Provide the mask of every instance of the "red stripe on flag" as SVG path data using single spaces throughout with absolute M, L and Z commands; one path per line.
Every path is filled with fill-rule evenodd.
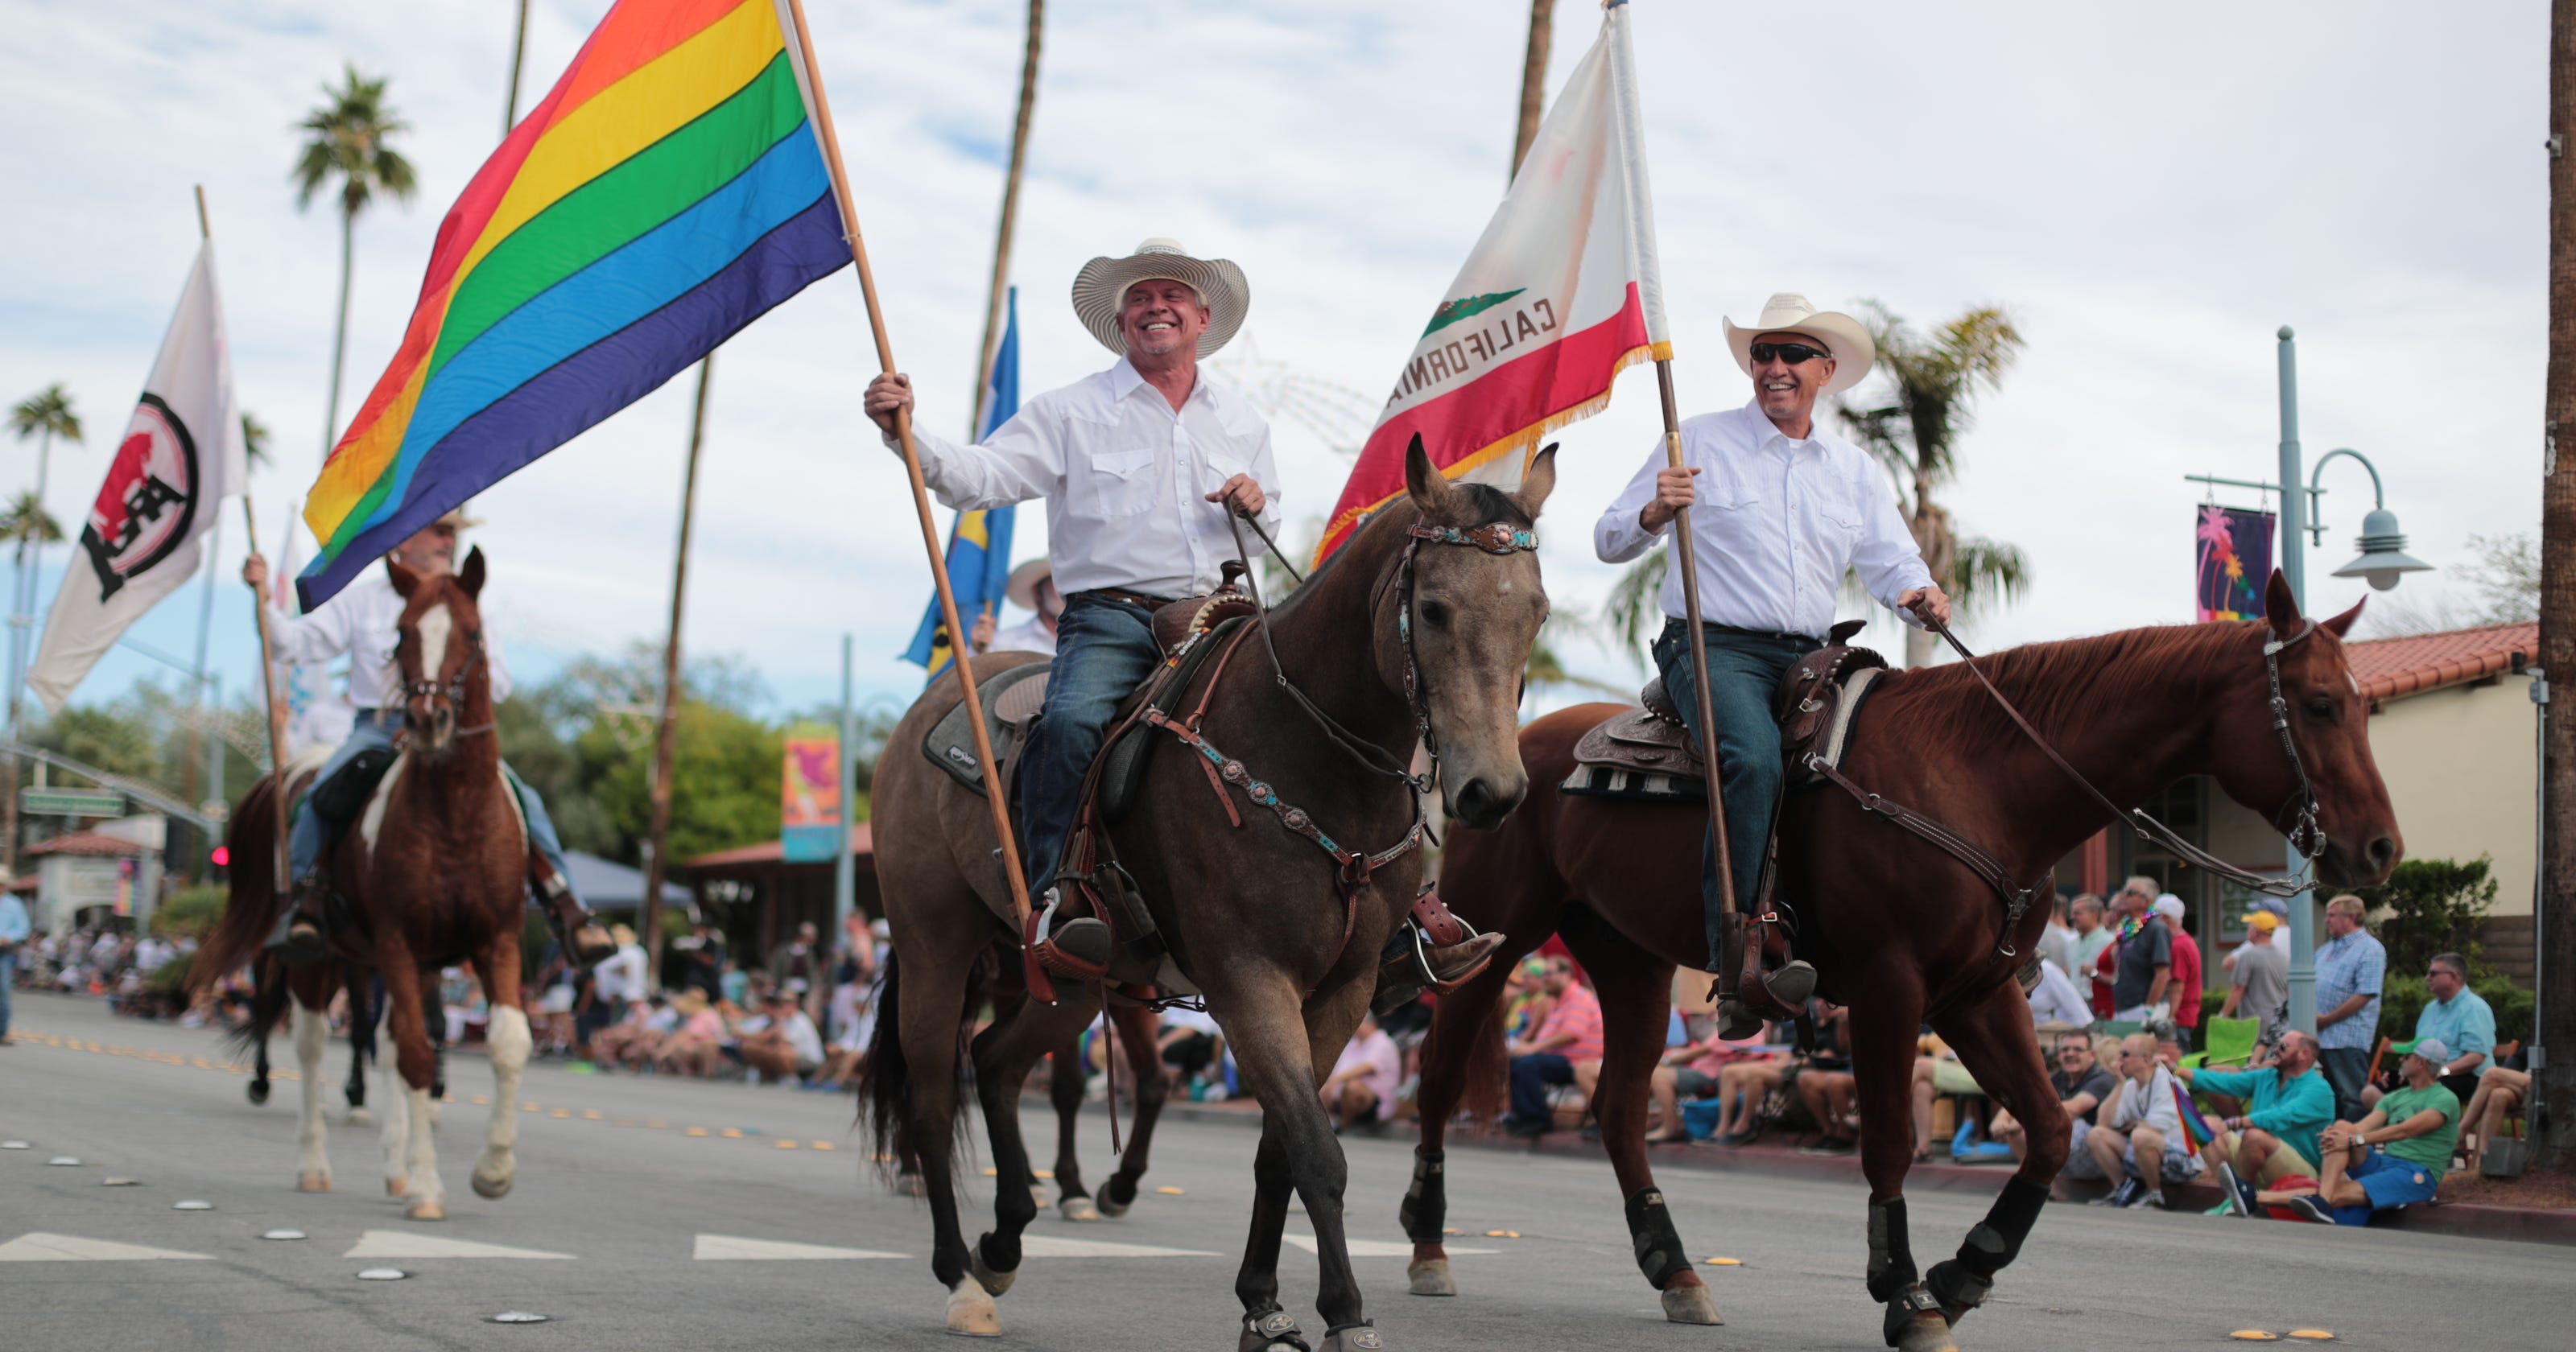
M 1404 492 L 1405 450 L 1418 433 L 1434 463 L 1452 477 L 1502 452 L 1532 443 L 1549 429 L 1580 415 L 1605 398 L 1619 371 L 1649 345 L 1639 287 L 1631 281 L 1621 310 L 1606 320 L 1501 365 L 1464 386 L 1396 415 L 1374 430 L 1338 500 L 1317 556 L 1329 556 L 1365 516 Z

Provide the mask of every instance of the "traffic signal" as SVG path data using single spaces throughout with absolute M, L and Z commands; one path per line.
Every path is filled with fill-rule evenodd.
M 226 881 L 226 870 L 230 861 L 229 846 L 218 843 L 212 850 L 209 857 L 211 880 L 218 883 Z

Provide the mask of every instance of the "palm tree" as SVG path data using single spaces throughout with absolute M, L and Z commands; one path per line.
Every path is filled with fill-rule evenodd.
M 18 735 L 28 611 L 33 607 L 34 587 L 31 554 L 40 551 L 42 544 L 62 539 L 60 527 L 43 509 L 52 442 L 58 435 L 78 444 L 85 435 L 70 395 L 59 381 L 16 404 L 9 423 L 20 442 L 35 436 L 41 441 L 37 488 L 12 502 L 0 532 L 16 539 L 7 714 L 10 736 Z M 13 756 L 0 758 L 6 774 L 0 774 L 0 795 L 5 795 L 5 808 L 0 808 L 0 868 L 16 868 L 18 763 Z
M 406 202 L 416 193 L 416 173 L 410 161 L 388 143 L 408 128 L 385 101 L 387 79 L 365 79 L 350 65 L 344 66 L 344 82 L 337 88 L 324 85 L 325 100 L 298 125 L 307 135 L 291 177 L 298 187 L 298 207 L 306 207 L 337 179 L 342 231 L 338 314 L 326 416 L 324 451 L 326 458 L 338 435 L 337 407 L 341 391 L 351 282 L 354 224 L 379 193 Z
M 1896 484 L 1904 516 L 1935 582 L 1951 595 L 1962 614 L 2017 598 L 2027 587 L 2030 567 L 2020 548 L 2009 543 L 1961 533 L 1951 516 L 1934 498 L 1959 472 L 1958 442 L 1972 424 L 1972 400 L 1981 391 L 1994 392 L 2025 346 L 2009 314 L 1999 306 L 1973 307 L 1923 335 L 1875 301 L 1855 305 L 1877 345 L 1876 372 L 1884 373 L 1889 403 L 1867 409 L 1837 398 L 1835 411 L 1855 441 L 1878 457 Z M 1906 665 L 1921 666 L 1931 659 L 1934 635 L 1909 628 L 1906 637 Z
M 38 494 L 30 490 L 21 493 L 0 512 L 0 540 L 17 540 L 23 550 L 27 546 L 59 542 L 64 538 L 58 521 L 46 511 Z
M 253 465 L 265 466 L 271 462 L 267 447 L 270 434 L 269 429 L 251 413 L 244 412 L 239 419 L 246 460 Z

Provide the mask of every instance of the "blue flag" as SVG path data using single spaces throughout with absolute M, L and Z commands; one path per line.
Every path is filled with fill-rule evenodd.
M 960 621 L 971 629 L 977 616 L 1001 611 L 1010 567 L 1015 507 L 958 512 L 946 551 L 946 564 Z M 1016 413 L 1019 405 L 1019 366 L 1015 286 L 1006 292 L 1006 324 L 985 385 L 983 424 L 977 438 L 988 438 Z M 935 591 L 904 659 L 927 667 L 933 680 L 944 673 L 953 655 L 943 629 Z

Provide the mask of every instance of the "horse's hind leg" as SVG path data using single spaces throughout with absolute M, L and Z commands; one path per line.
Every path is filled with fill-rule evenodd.
M 1959 1051 L 1960 1059 L 1986 1093 L 2026 1125 L 2026 1152 L 2021 1164 L 1981 1223 L 1971 1231 L 1953 1258 L 1937 1263 L 1926 1275 L 1924 1286 L 1951 1325 L 1985 1300 L 1996 1273 L 2014 1260 L 2046 1202 L 2068 1149 L 2069 1125 L 2046 1073 L 2026 1000 L 2014 984 L 2003 981 L 1978 999 L 1936 1021 L 1936 1029 Z
M 370 1006 L 371 983 L 362 973 L 350 971 L 345 984 L 349 997 L 349 1038 L 351 1046 L 350 1070 L 344 1086 L 344 1094 L 348 1107 L 347 1123 L 352 1126 L 371 1126 L 372 1119 L 366 1104 L 366 1068 L 369 1060 L 376 1057 L 376 1011 Z
M 1897 976 L 1883 972 L 1852 983 L 1856 989 L 1876 992 L 1876 997 L 1850 1006 L 1847 1017 L 1861 1123 L 1860 1143 L 1863 1172 L 1869 1185 L 1867 1290 L 1887 1307 L 1882 1331 L 1888 1345 L 1904 1352 L 1956 1352 L 1947 1321 L 1925 1289 L 1910 1250 L 1903 1185 L 1912 1161 L 1912 1070 L 1922 1005 L 1919 989 L 1910 972 Z
M 1381 1345 L 1374 1330 L 1366 1331 L 1361 1292 L 1351 1267 L 1343 1223 L 1347 1162 L 1320 1101 L 1318 1085 L 1365 1012 L 1372 986 L 1365 982 L 1347 984 L 1306 1009 L 1292 980 L 1277 975 L 1237 988 L 1233 999 L 1216 1002 L 1233 1015 L 1225 1025 L 1242 1082 L 1264 1108 L 1264 1134 L 1255 1165 L 1256 1201 L 1244 1262 L 1236 1286 L 1247 1320 L 1243 1348 L 1275 1347 L 1285 1338 L 1269 1326 L 1274 1316 L 1285 1318 L 1277 1303 L 1277 1261 L 1285 1215 L 1285 1184 L 1295 1188 L 1315 1237 L 1320 1277 L 1316 1308 L 1326 1322 L 1325 1352 L 1346 1344 Z
M 492 1110 L 487 1125 L 485 1144 L 469 1179 L 477 1195 L 494 1200 L 506 1196 L 514 1185 L 516 1165 L 514 1154 L 518 1116 L 517 1106 L 521 1077 L 534 1043 L 529 1022 L 520 1003 L 519 971 L 520 959 L 516 933 L 503 932 L 489 954 L 477 959 L 476 966 L 490 997 L 488 1043 L 494 1080 Z M 434 1092 L 437 1048 L 430 1048 Z
M 971 949 L 960 959 L 925 946 L 915 951 L 903 945 L 908 932 L 899 928 L 897 963 L 889 978 L 869 1073 L 872 1116 L 877 1115 L 879 1136 L 908 1164 L 916 1165 L 919 1187 L 932 1212 L 934 1277 L 949 1291 L 945 1318 L 948 1332 L 971 1336 L 997 1336 L 1003 1331 L 991 1293 L 968 1277 L 968 1250 L 959 1219 L 955 1169 L 959 1028 L 966 1014 L 967 980 L 976 956 Z M 890 1114 L 897 1124 L 890 1134 L 883 1125 Z M 957 905 L 981 905 L 970 896 Z
M 418 1220 L 445 1220 L 443 1184 L 438 1175 L 430 1115 L 429 1089 L 434 1059 L 422 1014 L 418 990 L 423 977 L 399 939 L 380 940 L 381 969 L 386 983 L 386 1018 L 404 1091 L 400 1102 L 386 1104 L 386 1116 L 403 1115 L 409 1146 L 403 1158 L 407 1218 Z M 505 1110 L 505 1105 L 495 1102 L 496 1113 Z
M 1082 1181 L 1077 1146 L 1079 1115 L 1087 1088 L 1087 1069 L 1082 1058 L 1079 1032 L 1052 1050 L 1050 1057 L 1050 1099 L 1057 1118 L 1057 1154 L 1054 1168 L 1061 1212 L 1068 1221 L 1097 1221 L 1102 1214 Z
M 320 1069 L 329 1034 L 326 1014 L 290 996 L 290 1017 L 300 1073 L 301 1107 L 298 1138 L 299 1154 L 297 1186 L 300 1192 L 330 1192 L 333 1178 L 325 1150 L 327 1132 Z
M 1564 933 L 1570 947 L 1592 977 L 1602 1006 L 1604 1056 L 1592 1103 L 1625 1206 L 1634 1255 L 1647 1280 L 1659 1290 L 1667 1319 L 1677 1323 L 1709 1325 L 1723 1323 L 1713 1298 L 1687 1256 L 1647 1160 L 1644 1122 L 1651 1081 L 1665 1039 L 1673 966 L 1654 957 L 1582 910 L 1568 912 Z
M 1435 1006 L 1431 1027 L 1420 1050 L 1416 1104 L 1420 1133 L 1411 1182 L 1399 1208 L 1399 1221 L 1415 1249 L 1406 1271 L 1411 1295 L 1442 1297 L 1459 1294 L 1445 1246 L 1445 1132 L 1462 1103 L 1480 1113 L 1499 1097 L 1505 1066 L 1497 1014 L 1503 989 L 1519 959 L 1553 932 L 1556 916 L 1551 910 L 1542 920 L 1549 927 L 1534 939 L 1511 929 L 1487 966 Z
M 989 1138 L 995 1174 L 995 1229 L 983 1235 L 970 1254 L 972 1274 L 984 1289 L 997 1297 L 1010 1287 L 1022 1259 L 1021 1236 L 1038 1209 L 1030 1188 L 1034 1182 L 1019 1119 L 1021 1089 L 1036 1058 L 1090 1021 L 1091 1005 L 1071 1002 L 1052 1007 L 1027 1000 L 976 1039 L 973 1050 L 978 1095 Z
M 1102 1213 L 1112 1217 L 1124 1216 L 1136 1200 L 1142 1176 L 1148 1168 L 1152 1135 L 1169 1093 L 1157 1043 L 1158 1022 L 1152 1010 L 1142 1006 L 1124 1006 L 1109 1012 L 1118 1029 L 1118 1040 L 1128 1059 L 1135 1083 L 1135 1116 L 1117 1169 L 1105 1183 L 1098 1203 Z

